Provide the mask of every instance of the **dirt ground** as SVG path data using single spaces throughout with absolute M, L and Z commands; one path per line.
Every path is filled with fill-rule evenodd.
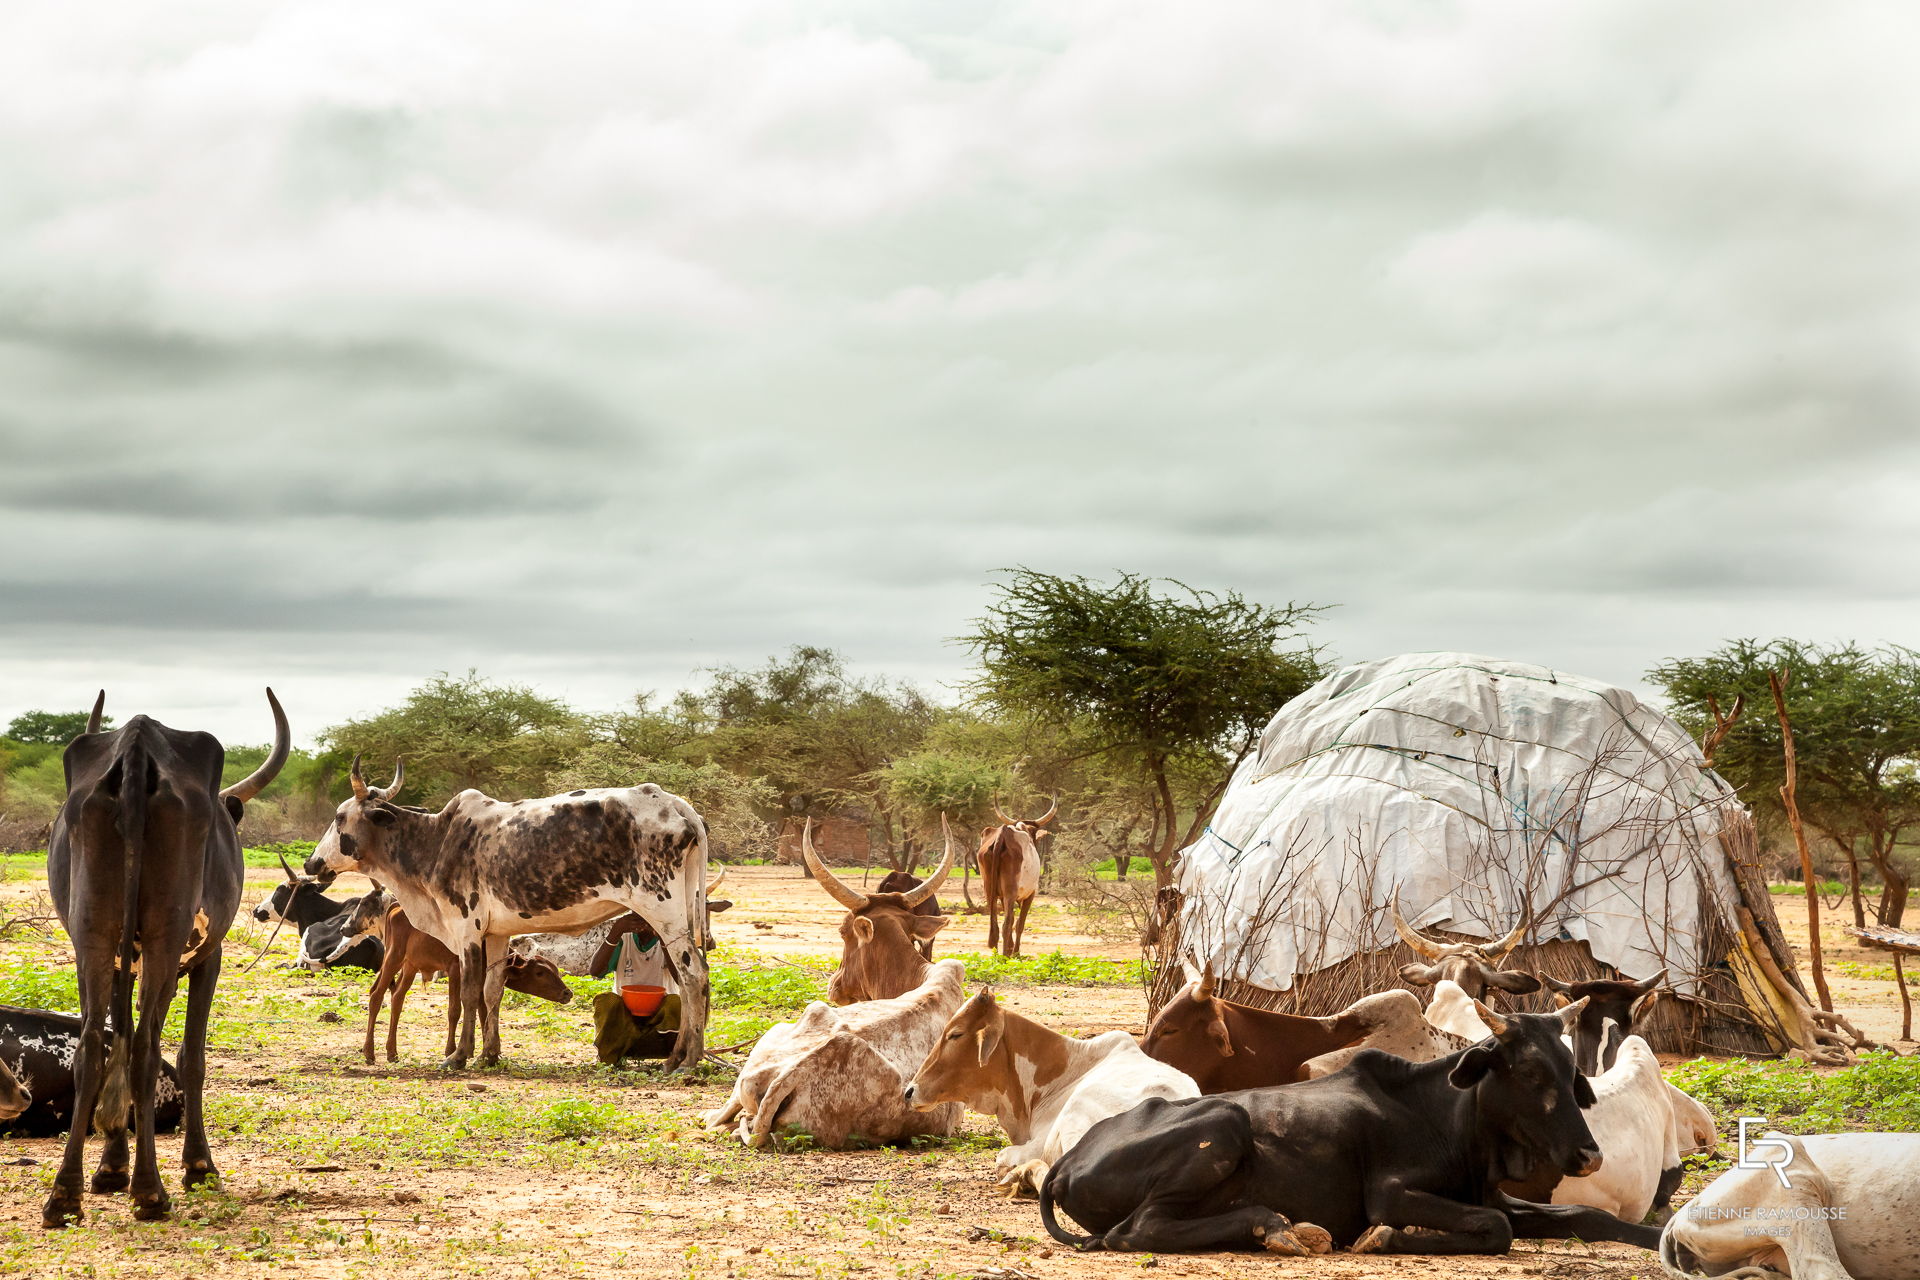
M 699 1114 L 724 1100 L 731 1078 L 718 1069 L 692 1083 L 594 1064 L 589 1009 L 516 1003 L 502 1014 L 509 1062 L 497 1070 L 450 1073 L 438 1069 L 443 988 L 414 989 L 396 1064 L 361 1064 L 365 977 L 289 972 L 290 930 L 249 970 L 269 931 L 243 914 L 228 941 L 212 1050 L 208 1115 L 225 1191 L 176 1199 L 176 1218 L 156 1225 L 131 1222 L 123 1196 L 88 1196 L 88 1223 L 61 1233 L 42 1232 L 37 1215 L 59 1157 L 58 1141 L 0 1139 L 0 1273 L 8 1275 L 404 1275 L 776 1277 L 979 1277 L 997 1280 L 1116 1277 L 1148 1268 L 1178 1276 L 1296 1275 L 1580 1278 L 1646 1276 L 1651 1257 L 1623 1246 L 1521 1245 L 1506 1257 L 1461 1259 L 1077 1254 L 1046 1239 L 1033 1203 L 998 1200 L 990 1189 L 997 1125 L 973 1114 L 959 1139 L 917 1150 L 757 1153 L 702 1127 Z M 802 958 L 838 954 L 837 908 L 790 867 L 733 868 L 723 894 L 737 904 L 715 924 L 730 953 Z M 1065 1031 L 1141 1030 L 1145 1000 L 1130 986 L 1005 986 L 1006 1004 Z M 1027 950 L 1130 959 L 1125 942 L 1083 933 L 1064 902 L 1044 897 L 1030 919 Z M 1889 1039 L 1899 1028 L 1892 983 L 1834 972 L 1834 995 L 1862 1030 Z M 0 964 L 60 961 L 62 939 L 23 929 L 0 939 Z M 940 953 L 985 951 L 985 917 L 962 915 L 941 934 Z M 16 872 L 0 885 L 0 907 L 21 914 L 44 893 L 44 879 Z M 1887 959 L 1829 938 L 1828 962 L 1883 967 Z M 1804 941 L 1803 903 L 1775 900 L 1795 945 Z M 177 1188 L 179 1139 L 160 1139 L 162 1174 Z M 267 891 L 278 872 L 250 875 L 248 906 Z

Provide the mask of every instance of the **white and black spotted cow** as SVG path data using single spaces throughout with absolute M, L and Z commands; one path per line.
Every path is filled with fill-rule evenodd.
M 310 875 L 360 869 L 388 888 L 414 923 L 462 958 L 467 974 L 486 972 L 486 981 L 464 983 L 461 1043 L 447 1065 L 464 1066 L 472 1054 L 476 1020 L 484 1020 L 483 1065 L 496 1063 L 500 1053 L 498 1014 L 511 936 L 535 931 L 577 932 L 630 909 L 661 937 L 663 952 L 682 991 L 682 1022 L 669 1069 L 694 1066 L 703 1057 L 708 998 L 706 875 L 708 844 L 705 823 L 692 805 L 652 784 L 620 789 L 581 790 L 543 799 L 505 802 L 469 789 L 454 796 L 438 814 L 393 804 L 405 776 L 402 767 L 384 789 L 367 786 L 356 757 L 351 775 L 354 796 L 342 804 L 305 868 Z

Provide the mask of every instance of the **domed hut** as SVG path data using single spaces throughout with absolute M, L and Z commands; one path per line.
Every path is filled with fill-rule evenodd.
M 1511 942 L 1504 966 L 1569 980 L 1668 976 L 1643 1031 L 1661 1052 L 1776 1054 L 1796 1045 L 1817 1051 L 1819 1036 L 1758 867 L 1752 822 L 1729 785 L 1706 766 L 1696 743 L 1675 723 L 1622 688 L 1542 667 L 1456 652 L 1400 655 L 1337 670 L 1280 710 L 1235 773 L 1205 834 L 1182 853 L 1177 872 L 1182 901 L 1174 926 L 1162 931 L 1155 1007 L 1192 973 L 1211 969 L 1226 999 L 1308 1014 L 1329 1014 L 1364 994 L 1401 985 L 1400 966 L 1422 959 L 1396 929 L 1395 912 L 1420 936 L 1436 941 Z M 1501 998 L 1510 1008 L 1545 1010 L 1552 1000 L 1544 993 Z

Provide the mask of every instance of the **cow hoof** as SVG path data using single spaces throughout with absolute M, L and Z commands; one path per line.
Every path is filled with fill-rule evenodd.
M 210 1164 L 205 1167 L 190 1167 L 183 1173 L 182 1186 L 189 1191 L 210 1183 L 218 1187 L 219 1177 L 217 1171 Z
M 1370 1229 L 1354 1242 L 1350 1252 L 1357 1254 L 1366 1254 L 1384 1251 L 1392 1239 L 1394 1229 L 1381 1225 Z
M 98 1194 L 109 1194 L 125 1191 L 130 1185 L 131 1177 L 129 1169 L 100 1169 L 93 1174 L 89 1185 L 92 1192 Z
M 68 1198 L 57 1193 L 47 1201 L 43 1209 L 42 1222 L 45 1229 L 54 1230 L 80 1225 L 86 1217 L 78 1196 Z
M 1331 1253 L 1333 1245 L 1333 1238 L 1330 1232 L 1314 1223 L 1294 1223 L 1290 1233 L 1313 1254 L 1318 1255 Z
M 171 1208 L 170 1197 L 162 1191 L 133 1199 L 132 1213 L 135 1219 L 143 1221 L 152 1221 L 164 1219 L 169 1216 Z
M 1263 1228 L 1254 1228 L 1254 1235 L 1262 1240 L 1262 1246 L 1267 1252 L 1283 1256 L 1304 1257 L 1310 1253 L 1309 1247 L 1295 1236 L 1292 1230 L 1268 1231 Z
M 446 1070 L 463 1070 L 467 1066 L 468 1058 L 457 1055 L 444 1058 L 442 1066 Z

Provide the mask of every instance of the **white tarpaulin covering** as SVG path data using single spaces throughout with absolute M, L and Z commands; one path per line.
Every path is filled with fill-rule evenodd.
M 1241 761 L 1206 834 L 1182 853 L 1178 883 L 1186 898 L 1181 937 L 1189 962 L 1274 990 L 1289 990 L 1295 977 L 1395 943 L 1390 902 L 1415 926 L 1498 939 L 1531 913 L 1535 923 L 1526 941 L 1585 940 L 1595 958 L 1637 978 L 1667 968 L 1677 993 L 1691 994 L 1695 976 L 1726 957 L 1702 954 L 1700 895 L 1732 907 L 1738 898 L 1717 834 L 1732 788 L 1703 766 L 1698 747 L 1676 724 L 1623 689 L 1546 668 L 1458 653 L 1407 654 L 1344 668 L 1325 678 L 1273 716 L 1256 749 Z

